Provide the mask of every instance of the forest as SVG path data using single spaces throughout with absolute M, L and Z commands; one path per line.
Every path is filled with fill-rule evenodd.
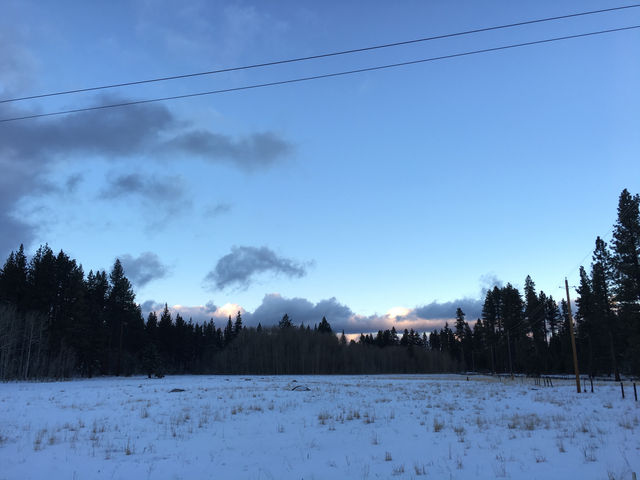
M 0 380 L 108 375 L 223 374 L 355 374 L 465 372 L 546 374 L 573 372 L 570 326 L 570 307 L 564 298 L 559 301 L 537 289 L 531 277 L 527 275 L 522 292 L 510 283 L 486 291 L 481 318 L 469 321 L 459 307 L 451 324 L 430 332 L 388 330 L 362 333 L 357 340 L 347 341 L 346 336 L 333 331 L 329 319 L 321 318 L 315 326 L 296 325 L 286 312 L 270 326 L 246 327 L 240 313 L 218 327 L 213 320 L 200 324 L 172 314 L 166 304 L 162 312 L 150 312 L 145 320 L 119 259 L 110 270 L 85 273 L 81 265 L 62 251 L 56 255 L 48 245 L 42 245 L 29 260 L 22 246 L 10 254 L 0 271 Z M 622 374 L 640 374 L 640 196 L 624 190 L 619 197 L 617 216 L 610 245 L 597 236 L 590 265 L 579 269 L 579 284 L 572 289 L 576 297 L 573 309 L 578 357 L 582 374 L 618 377 Z

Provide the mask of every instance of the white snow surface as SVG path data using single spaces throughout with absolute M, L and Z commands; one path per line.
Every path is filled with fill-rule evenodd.
M 550 388 L 533 384 L 533 380 L 434 375 L 373 376 L 172 376 L 157 380 L 140 377 L 86 379 L 61 382 L 21 382 L 0 384 L 0 479 L 363 479 L 386 478 L 486 479 L 493 478 L 530 479 L 632 479 L 632 472 L 640 473 L 640 409 L 631 390 L 623 401 L 618 384 L 597 384 L 594 393 L 577 394 L 570 381 Z M 175 387 L 186 391 L 169 393 Z

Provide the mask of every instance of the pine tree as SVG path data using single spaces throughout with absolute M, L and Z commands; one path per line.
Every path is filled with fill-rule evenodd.
M 407 346 L 410 344 L 409 335 L 409 330 L 405 328 L 403 332 L 403 334 L 400 340 L 400 345 L 403 346 Z
M 483 330 L 483 335 L 484 343 L 488 348 L 490 372 L 496 372 L 497 363 L 498 363 L 496 347 L 498 339 L 501 337 L 503 329 L 501 310 L 502 310 L 501 291 L 496 285 L 492 290 L 487 291 L 482 310 Z
M 613 261 L 615 277 L 613 288 L 620 323 L 623 330 L 623 335 L 627 340 L 627 347 L 625 353 L 625 360 L 635 374 L 640 373 L 640 209 L 640 196 L 630 194 L 625 188 L 620 196 L 618 206 L 618 215 L 613 234 Z
M 292 323 L 288 315 L 288 314 L 285 313 L 279 323 L 279 328 L 282 329 L 287 329 L 292 327 Z
M 560 321 L 560 312 L 557 304 L 551 295 L 546 300 L 544 310 L 545 308 L 545 316 L 550 336 L 553 337 L 557 334 L 558 330 L 558 326 Z
M 90 271 L 86 281 L 87 314 L 90 320 L 92 327 L 91 340 L 92 360 L 89 374 L 90 376 L 94 373 L 108 374 L 108 339 L 109 333 L 106 320 L 107 310 L 107 299 L 109 288 L 106 271 L 97 271 L 94 275 L 93 271 Z
M 466 370 L 467 363 L 465 347 L 468 347 L 468 343 L 465 340 L 465 327 L 469 328 L 465 320 L 465 314 L 459 306 L 456 311 L 455 338 L 454 346 L 453 347 L 457 360 L 461 361 L 463 370 Z
M 395 326 L 392 326 L 392 328 L 390 332 L 390 339 L 389 344 L 392 345 L 398 345 L 399 341 L 396 329 L 395 330 Z
M 27 281 L 27 261 L 22 243 L 19 248 L 18 252 L 11 252 L 0 273 L 0 302 L 6 302 L 11 304 L 23 312 L 28 309 L 27 298 L 27 292 L 28 288 Z
M 594 322 L 598 322 L 598 332 L 606 333 L 607 342 L 600 338 L 597 345 L 602 346 L 598 353 L 601 357 L 606 357 L 607 353 L 610 360 L 610 372 L 614 373 L 616 381 L 620 381 L 620 376 L 618 368 L 616 342 L 617 328 L 617 320 L 611 305 L 611 295 L 613 283 L 613 264 L 611 256 L 606 243 L 598 236 L 592 259 L 591 274 L 591 281 Z
M 225 346 L 229 344 L 233 340 L 234 336 L 233 324 L 231 318 L 231 316 L 229 315 L 227 324 L 224 330 L 224 342 Z
M 324 316 L 318 326 L 317 331 L 320 333 L 327 333 L 331 334 L 332 332 L 331 326 Z
M 459 306 L 456 311 L 456 316 L 455 333 L 456 339 L 461 343 L 464 338 L 465 326 L 466 322 L 465 321 L 465 314 Z
M 546 344 L 544 306 L 546 297 L 542 291 L 540 296 L 537 296 L 535 288 L 535 284 L 529 275 L 525 278 L 524 295 L 525 299 L 524 314 L 524 318 L 528 328 L 527 334 L 531 333 L 533 340 L 533 358 L 530 358 L 530 367 L 538 373 L 546 369 Z
M 173 346 L 174 332 L 174 327 L 171 313 L 166 302 L 158 323 L 158 346 L 162 364 L 167 373 L 172 373 L 174 362 L 174 350 Z
M 110 287 L 107 304 L 108 311 L 107 320 L 110 332 L 112 361 L 115 365 L 114 371 L 116 375 L 120 375 L 123 370 L 123 364 L 125 344 L 129 331 L 140 315 L 139 310 L 134 301 L 135 297 L 131 284 L 124 274 L 123 268 L 119 259 L 116 260 L 109 276 L 110 283 Z
M 241 312 L 239 311 L 238 310 L 237 314 L 233 329 L 233 335 L 235 336 L 239 335 L 239 334 L 242 330 L 243 329 Z
M 503 352 L 504 360 L 504 368 L 511 370 L 512 366 L 514 371 L 524 371 L 529 359 L 529 339 L 527 336 L 528 329 L 524 320 L 524 307 L 521 295 L 518 289 L 508 283 L 500 292 L 502 323 L 503 321 L 506 339 L 504 351 Z
M 586 359 L 583 354 L 580 363 L 586 362 L 588 372 L 591 376 L 595 374 L 594 349 L 594 344 L 602 333 L 597 330 L 599 326 L 595 320 L 594 315 L 594 305 L 592 292 L 591 281 L 583 266 L 579 268 L 580 283 L 576 290 L 578 295 L 576 302 L 577 307 L 575 316 L 577 325 L 577 340 L 579 343 L 582 351 L 587 351 Z

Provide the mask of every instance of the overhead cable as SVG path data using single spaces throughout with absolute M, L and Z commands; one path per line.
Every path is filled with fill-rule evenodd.
M 116 103 L 34 114 L 0 119 L 1 123 L 75 113 L 130 106 L 158 102 L 219 94 L 283 85 L 368 72 L 383 70 L 473 55 L 492 52 L 565 40 L 581 38 L 605 34 L 632 30 L 640 28 L 640 24 L 631 26 L 552 38 L 483 49 L 409 61 L 363 68 L 351 70 L 311 76 L 257 84 L 200 92 Z
M 204 76 L 265 67 L 351 54 L 425 42 L 474 34 L 515 27 L 604 13 L 640 7 L 640 3 L 628 5 L 550 17 L 475 29 L 452 33 L 414 39 L 339 51 L 325 53 L 302 57 L 272 61 L 248 65 L 169 76 L 89 87 L 19 97 L 0 100 L 0 103 L 6 103 L 87 92 L 160 82 Z

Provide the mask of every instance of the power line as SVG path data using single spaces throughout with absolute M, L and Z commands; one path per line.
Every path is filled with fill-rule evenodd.
M 50 112 L 0 119 L 0 123 L 2 123 L 67 114 L 130 106 L 165 101 L 240 91 L 297 83 L 314 80 L 343 76 L 406 66 L 492 52 L 571 39 L 581 38 L 609 33 L 626 31 L 640 28 L 640 24 L 631 26 L 552 38 L 471 51 L 397 63 L 331 73 L 291 79 L 209 91 L 132 101 Z
M 0 103 L 7 103 L 56 96 L 87 92 L 159 82 L 203 76 L 279 65 L 363 52 L 418 43 L 461 36 L 521 26 L 603 13 L 640 7 L 640 3 L 615 7 L 531 20 L 508 24 L 481 28 L 459 32 L 409 40 L 358 48 L 294 58 L 235 67 L 170 76 L 126 82 L 40 94 L 0 100 Z

